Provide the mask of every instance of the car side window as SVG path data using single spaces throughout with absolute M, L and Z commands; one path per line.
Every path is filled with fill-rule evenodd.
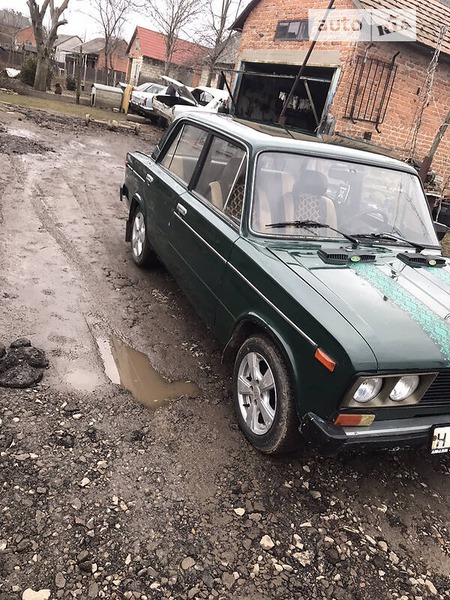
M 245 184 L 246 162 L 246 155 L 243 149 L 228 141 L 218 137 L 214 137 L 195 188 L 196 192 L 216 207 L 239 221 L 241 216 Z
M 170 145 L 161 162 L 162 165 L 184 182 L 188 184 L 192 177 L 200 155 L 209 133 L 204 130 L 191 125 L 186 125 L 180 131 Z

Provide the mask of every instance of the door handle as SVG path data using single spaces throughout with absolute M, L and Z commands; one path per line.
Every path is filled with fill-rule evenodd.
M 153 183 L 154 179 L 152 176 L 153 175 L 147 174 L 145 180 L 146 184 L 149 185 L 152 183 Z
M 176 210 L 179 215 L 184 216 L 187 214 L 187 210 L 186 207 L 179 203 L 178 203 L 176 207 Z

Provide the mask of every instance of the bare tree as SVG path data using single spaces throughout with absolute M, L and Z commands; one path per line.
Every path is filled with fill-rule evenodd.
M 221 0 L 220 6 L 215 0 L 207 0 L 206 7 L 206 28 L 204 33 L 205 45 L 212 47 L 207 57 L 208 73 L 206 85 L 210 87 L 214 71 L 214 69 L 226 45 L 233 33 L 229 28 L 231 24 L 236 18 L 242 4 L 241 0 Z
M 55 42 L 57 38 L 57 31 L 60 26 L 67 24 L 67 21 L 61 16 L 68 6 L 69 0 L 63 0 L 60 7 L 55 7 L 54 0 L 44 0 L 41 7 L 37 4 L 36 0 L 27 0 L 35 37 L 37 49 L 37 65 L 34 85 L 34 89 L 41 91 L 47 91 L 47 81 L 50 68 L 50 64 L 51 56 Z M 47 29 L 44 26 L 44 19 L 46 18 L 48 8 L 49 10 L 50 23 Z
M 0 18 L 3 25 L 7 27 L 10 32 L 11 39 L 10 42 L 10 48 L 14 49 L 15 42 L 15 38 L 18 31 L 23 28 L 28 26 L 30 23 L 29 19 L 25 16 L 19 11 L 12 9 L 4 9 L 0 11 Z
M 111 73 L 114 69 L 114 54 L 119 44 L 123 26 L 126 20 L 127 15 L 132 7 L 130 0 L 91 0 L 91 7 L 95 14 L 91 15 L 97 22 L 100 25 L 105 42 L 105 59 L 107 74 L 107 83 L 110 84 Z
M 153 0 L 150 4 L 146 4 L 146 9 L 160 31 L 165 37 L 166 42 L 164 72 L 165 76 L 169 74 L 173 56 L 176 49 L 179 36 L 183 29 L 190 25 L 200 12 L 203 6 L 203 0 L 166 0 L 162 3 L 157 0 Z

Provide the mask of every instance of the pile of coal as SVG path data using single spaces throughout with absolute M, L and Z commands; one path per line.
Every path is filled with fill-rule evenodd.
M 9 348 L 0 342 L 0 387 L 17 388 L 28 388 L 41 381 L 44 369 L 48 367 L 49 363 L 43 350 L 33 347 L 27 338 L 19 338 L 10 344 Z

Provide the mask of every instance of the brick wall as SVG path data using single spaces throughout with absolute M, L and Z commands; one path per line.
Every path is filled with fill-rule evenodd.
M 365 55 L 366 43 L 318 42 L 316 46 L 316 57 L 320 57 L 321 52 L 331 50 L 339 52 L 341 67 L 337 89 L 330 112 L 336 117 L 336 131 L 361 140 L 366 132 L 371 133 L 373 143 L 396 151 L 403 160 L 410 156 L 414 123 L 422 102 L 426 71 L 434 50 L 415 43 L 381 43 L 369 49 L 368 56 L 390 62 L 395 52 L 400 52 L 396 60 L 398 68 L 384 122 L 379 128 L 381 133 L 377 132 L 374 124 L 367 122 L 353 122 L 344 116 L 346 104 L 355 67 L 356 55 Z M 326 8 L 327 0 L 305 0 L 300 3 L 288 3 L 283 0 L 261 0 L 246 20 L 242 34 L 239 55 L 253 50 L 284 50 L 295 51 L 308 49 L 311 42 L 289 41 L 274 40 L 278 20 L 308 18 L 308 10 L 312 8 Z M 420 161 L 427 154 L 436 132 L 450 108 L 448 101 L 450 85 L 450 57 L 442 56 L 435 76 L 431 101 L 424 112 L 418 136 L 415 158 Z M 448 130 L 434 159 L 433 168 L 444 183 L 450 175 L 450 130 Z M 335 9 L 355 9 L 352 0 L 336 0 Z M 317 58 L 308 64 L 321 65 Z
M 161 76 L 164 72 L 164 65 L 161 61 L 157 61 L 144 57 L 141 68 L 139 79 L 139 84 L 148 81 L 159 82 Z
M 25 28 L 18 31 L 16 35 L 15 42 L 17 46 L 27 45 L 36 46 L 36 42 L 33 28 L 34 27 L 30 26 Z
M 141 68 L 139 79 L 139 83 L 150 81 L 161 83 L 163 83 L 160 76 L 164 74 L 164 64 L 163 62 L 144 57 Z M 194 79 L 195 75 L 190 68 L 172 64 L 170 70 L 170 76 L 173 78 L 182 82 L 186 85 L 193 86 L 197 85 Z
M 128 58 L 126 53 L 127 49 L 127 44 L 124 42 L 119 42 L 115 47 L 111 55 L 113 68 L 116 71 L 122 72 L 126 73 L 128 66 Z M 106 58 L 104 50 L 101 50 L 98 55 L 97 69 L 106 69 Z

